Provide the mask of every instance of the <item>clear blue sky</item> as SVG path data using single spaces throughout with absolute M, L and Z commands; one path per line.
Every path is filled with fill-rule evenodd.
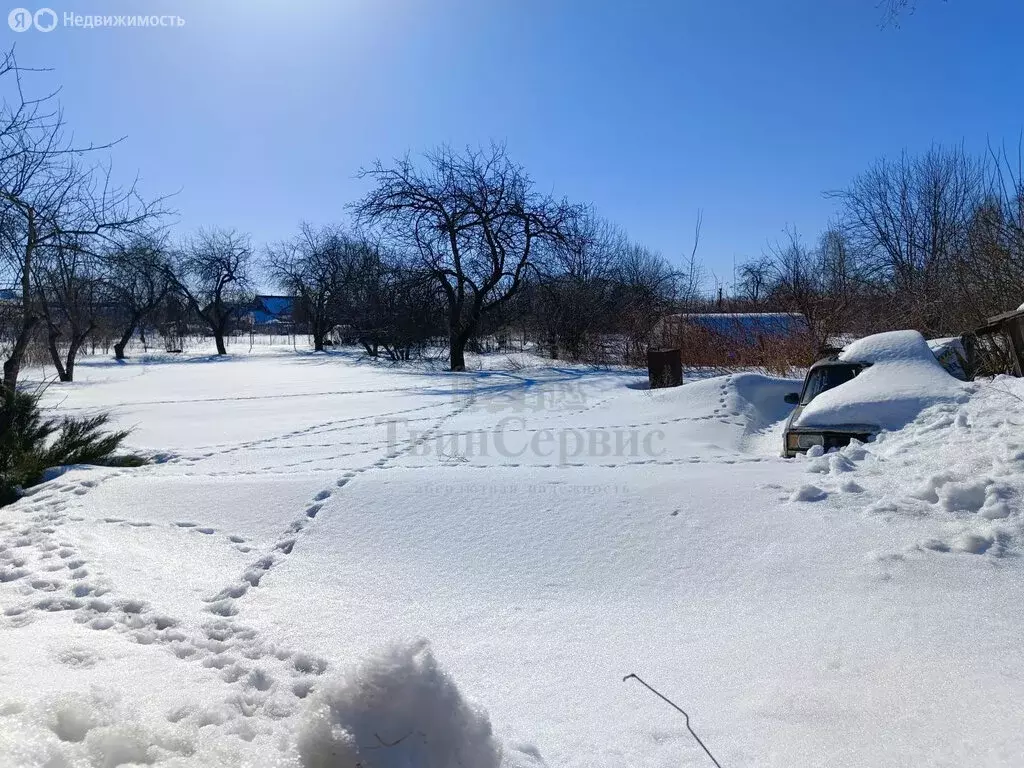
M 635 238 L 675 258 L 690 248 L 695 213 L 704 209 L 703 259 L 728 281 L 734 260 L 757 254 L 789 224 L 811 237 L 825 225 L 833 210 L 821 192 L 842 186 L 879 156 L 926 149 L 934 141 L 983 149 L 988 138 L 1015 144 L 1024 124 L 1023 1 L 1019 0 L 922 0 L 899 29 L 882 29 L 875 0 L 343 0 L 95 0 L 51 5 L 60 14 L 167 13 L 186 19 L 183 29 L 71 29 L 17 34 L 3 27 L 24 65 L 53 67 L 69 123 L 81 141 L 128 136 L 114 158 L 120 173 L 141 173 L 146 192 L 178 191 L 179 230 L 218 224 L 250 232 L 257 244 L 292 234 L 300 220 L 324 222 L 344 219 L 346 205 L 366 189 L 354 176 L 360 166 L 445 142 L 460 145 L 502 140 L 544 189 L 592 203 Z

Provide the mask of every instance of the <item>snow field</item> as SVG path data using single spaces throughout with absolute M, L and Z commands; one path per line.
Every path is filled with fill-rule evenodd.
M 263 352 L 225 362 L 82 363 L 82 382 L 55 392 L 66 409 L 114 408 L 121 425 L 139 424 L 132 445 L 161 454 L 160 462 L 137 469 L 70 469 L 0 513 L 0 766 L 339 766 L 670 766 L 707 764 L 675 712 L 621 676 L 634 671 L 681 704 L 721 764 L 770 766 L 1013 765 L 1024 749 L 1020 715 L 1020 494 L 1024 487 L 1024 388 L 1010 379 L 972 387 L 962 399 L 932 403 L 903 430 L 835 453 L 788 461 L 778 458 L 784 396 L 796 383 L 743 375 L 696 381 L 674 390 L 643 391 L 637 373 L 532 365 L 462 374 L 360 365 L 347 356 Z M 557 453 L 560 434 L 636 435 L 633 450 Z M 452 451 L 477 432 L 506 437 L 519 453 Z

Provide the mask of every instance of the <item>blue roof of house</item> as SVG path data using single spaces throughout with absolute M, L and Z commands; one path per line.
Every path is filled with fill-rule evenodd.
M 805 324 L 804 316 L 796 313 L 706 313 L 683 315 L 684 321 L 700 325 L 715 331 L 725 333 L 741 330 L 746 332 L 787 334 L 801 329 Z
M 253 319 L 256 324 L 264 324 L 281 320 L 291 320 L 294 308 L 295 298 L 290 296 L 279 296 L 257 295 L 254 302 Z
M 672 325 L 690 325 L 700 327 L 717 334 L 728 336 L 742 335 L 751 337 L 760 335 L 779 336 L 786 336 L 806 330 L 806 321 L 802 314 L 796 313 L 693 313 L 673 315 L 665 319 Z

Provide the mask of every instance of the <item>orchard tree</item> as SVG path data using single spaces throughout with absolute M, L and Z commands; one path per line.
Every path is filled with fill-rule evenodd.
M 145 325 L 152 320 L 163 303 L 176 284 L 167 244 L 161 236 L 145 235 L 131 239 L 127 243 L 113 246 L 103 254 L 103 266 L 108 295 L 117 309 L 116 316 L 119 322 L 117 339 L 114 344 L 115 359 L 122 361 L 125 357 L 125 349 L 136 332 L 144 330 Z
M 72 382 L 78 353 L 87 340 L 100 326 L 111 303 L 106 283 L 102 280 L 99 256 L 83 243 L 60 243 L 42 250 L 35 268 L 34 290 L 45 325 L 47 350 L 61 382 Z
M 493 145 L 488 150 L 468 150 L 460 154 L 445 146 L 427 154 L 419 167 L 408 156 L 389 167 L 379 162 L 359 175 L 374 182 L 375 188 L 354 207 L 359 220 L 377 229 L 384 240 L 396 250 L 416 253 L 421 267 L 432 277 L 446 298 L 451 371 L 464 371 L 466 346 L 479 329 L 482 319 L 509 301 L 522 288 L 529 264 L 546 250 L 563 241 L 570 225 L 582 212 L 580 207 L 537 192 L 525 169 L 508 159 L 503 146 Z
M 282 289 L 297 298 L 297 310 L 308 322 L 316 351 L 323 351 L 325 339 L 334 325 L 339 322 L 348 303 L 348 295 L 361 270 L 373 259 L 374 251 L 372 244 L 337 227 L 330 226 L 319 228 L 303 223 L 299 235 L 291 240 L 279 243 L 268 248 L 266 254 L 266 266 L 270 277 Z
M 959 291 L 956 264 L 967 249 L 972 222 L 990 189 L 989 171 L 983 161 L 967 154 L 962 147 L 934 147 L 922 155 L 903 154 L 896 160 L 879 160 L 867 171 L 857 176 L 846 189 L 828 194 L 840 204 L 839 225 L 845 241 L 862 262 L 866 276 L 887 295 L 891 307 L 888 320 L 897 327 L 912 327 L 928 334 L 959 333 L 961 321 L 956 304 L 949 299 Z
M 176 267 L 175 286 L 192 310 L 209 328 L 214 338 L 218 355 L 227 355 L 225 338 L 232 328 L 245 313 L 252 299 L 250 273 L 252 258 L 252 251 L 248 237 L 233 230 L 213 230 L 201 231 L 186 242 L 179 256 Z
M 9 279 L 20 288 L 20 308 L 11 323 L 10 342 L 3 368 L 3 388 L 9 392 L 15 388 L 28 347 L 45 316 L 38 289 L 42 275 L 53 276 L 73 262 L 73 269 L 64 276 L 79 275 L 95 243 L 112 240 L 162 215 L 162 201 L 146 202 L 139 196 L 134 185 L 119 187 L 112 179 L 109 166 L 90 161 L 99 158 L 113 145 L 75 145 L 66 133 L 63 115 L 52 93 L 36 99 L 25 94 L 24 80 L 35 72 L 19 66 L 12 50 L 0 58 L 0 219 L 0 262 Z M 44 255 L 52 261 L 42 265 Z
M 428 341 L 443 335 L 446 325 L 446 305 L 437 282 L 429 271 L 422 268 L 417 257 L 374 250 L 362 263 L 347 298 L 343 319 L 354 327 L 356 338 L 370 356 L 377 357 L 382 353 L 393 360 L 409 360 L 415 350 L 421 351 Z

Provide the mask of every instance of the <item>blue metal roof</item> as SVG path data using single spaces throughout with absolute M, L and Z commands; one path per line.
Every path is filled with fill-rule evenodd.
M 256 295 L 252 314 L 255 325 L 265 324 L 277 321 L 291 321 L 296 297 L 285 296 Z
M 737 334 L 752 335 L 788 336 L 806 330 L 806 322 L 803 316 L 797 313 L 698 313 L 677 315 L 679 323 L 698 326 L 723 335 L 732 335 Z

